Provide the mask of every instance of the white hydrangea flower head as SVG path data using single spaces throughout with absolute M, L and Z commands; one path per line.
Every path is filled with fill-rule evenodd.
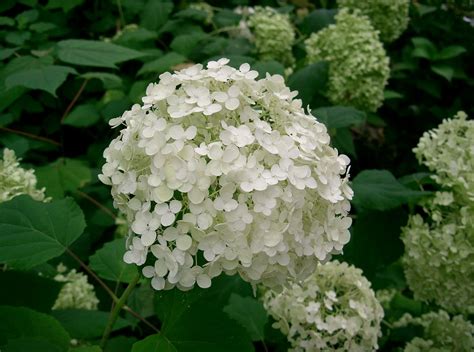
M 19 195 L 26 194 L 38 201 L 47 201 L 44 194 L 45 189 L 36 189 L 37 180 L 33 169 L 27 170 L 21 167 L 19 163 L 20 159 L 17 159 L 14 151 L 6 148 L 3 151 L 3 160 L 0 159 L 0 203 L 7 201 Z
M 311 35 L 305 42 L 308 62 L 312 63 L 320 61 L 329 61 L 329 76 L 327 96 L 332 103 L 338 105 L 351 105 L 361 110 L 372 112 L 377 110 L 382 104 L 384 96 L 384 88 L 390 75 L 389 59 L 378 36 L 378 32 L 374 29 L 366 16 L 361 15 L 359 11 L 350 12 L 346 9 L 341 9 L 335 17 L 336 22 Z
M 417 300 L 432 301 L 450 312 L 474 313 L 474 254 L 474 204 L 461 207 L 450 192 L 437 192 L 435 197 L 426 201 L 424 205 L 424 209 L 428 217 L 425 221 L 421 215 L 417 214 L 410 216 L 407 226 L 403 228 L 401 238 L 405 246 L 405 250 L 402 260 L 407 282 Z
M 410 0 L 366 0 L 362 1 L 358 0 L 337 0 L 338 7 L 343 8 L 347 8 L 351 10 L 360 10 L 361 13 L 369 18 L 374 28 L 379 31 L 380 39 L 384 42 L 391 42 L 398 38 L 407 28 L 409 20 L 409 10 Z
M 247 24 L 253 35 L 254 40 L 259 56 L 263 60 L 276 60 L 287 66 L 292 66 L 295 62 L 292 52 L 292 48 L 295 42 L 295 31 L 288 14 L 279 13 L 276 9 L 269 7 L 255 7 L 253 13 L 248 17 Z
M 111 185 L 115 206 L 127 216 L 133 234 L 123 260 L 140 266 L 144 265 L 143 272 L 157 290 L 176 286 L 184 290 L 192 288 L 196 283 L 203 288 L 210 287 L 211 279 L 223 273 L 231 274 L 237 273 L 248 282 L 276 286 L 286 283 L 288 277 L 303 278 L 313 271 L 318 261 L 327 261 L 333 253 L 338 253 L 349 240 L 351 219 L 348 215 L 352 193 L 348 183 L 348 158 L 329 145 L 330 139 L 325 126 L 303 110 L 301 101 L 294 98 L 297 93 L 289 91 L 280 75 L 276 75 L 256 80 L 258 74 L 246 63 L 236 69 L 227 65 L 228 59 L 209 62 L 205 68 L 199 64 L 176 72 L 161 74 L 159 82 L 148 85 L 143 106 L 135 105 L 121 116 L 110 121 L 113 126 L 121 126 L 120 134 L 104 152 L 106 162 L 99 177 L 104 184 Z
M 342 262 L 333 261 L 318 265 L 314 273 L 302 283 L 295 283 L 279 292 L 268 290 L 263 297 L 264 306 L 275 320 L 273 327 L 280 329 L 287 337 L 292 346 L 291 351 L 345 351 L 358 352 L 375 351 L 378 347 L 377 339 L 381 335 L 380 324 L 384 315 L 383 309 L 377 300 L 369 282 L 362 274 L 361 270 Z
M 423 337 L 416 337 L 405 346 L 403 352 L 469 352 L 474 350 L 474 325 L 460 315 L 450 318 L 447 312 L 441 310 L 437 312 L 431 312 L 418 317 L 413 317 L 406 313 L 399 321 L 392 324 L 396 327 L 419 326 L 423 328 Z
M 86 275 L 73 269 L 66 273 L 67 269 L 64 265 L 59 264 L 57 268 L 58 273 L 54 278 L 55 281 L 66 283 L 61 289 L 57 298 L 52 308 L 53 310 L 70 309 L 75 309 L 96 310 L 99 302 L 96 296 L 93 285 L 90 284 Z
M 474 202 L 474 120 L 468 120 L 467 115 L 461 111 L 455 115 L 453 119 L 446 119 L 436 128 L 428 131 L 424 133 L 414 151 L 420 163 L 422 163 L 435 173 L 433 177 L 436 182 L 442 186 L 448 188 L 457 194 L 457 196 L 462 198 L 467 197 L 466 201 Z

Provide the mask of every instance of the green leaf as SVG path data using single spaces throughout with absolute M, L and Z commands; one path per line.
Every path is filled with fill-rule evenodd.
M 68 352 L 101 352 L 102 350 L 99 346 L 95 345 L 93 346 L 84 346 L 74 347 L 69 349 Z
M 278 74 L 284 76 L 285 72 L 285 68 L 282 64 L 277 61 L 271 60 L 273 61 L 259 61 L 252 65 L 252 69 L 258 71 L 261 78 L 265 78 L 267 73 L 272 74 L 270 75 Z
M 140 24 L 143 27 L 150 30 L 158 30 L 167 22 L 170 15 L 173 9 L 173 2 L 166 0 L 148 0 L 145 5 L 142 12 Z
M 83 104 L 75 107 L 63 121 L 62 124 L 77 127 L 88 127 L 95 124 L 100 118 L 100 115 L 98 110 L 94 104 Z
M 0 112 L 1 112 L 7 108 L 12 104 L 20 97 L 25 93 L 26 89 L 22 87 L 18 86 L 17 86 L 7 90 L 0 91 Z
M 404 204 L 415 201 L 431 192 L 415 191 L 403 185 L 387 170 L 364 170 L 355 177 L 352 182 L 352 187 L 354 191 L 354 195 L 353 202 L 356 207 L 362 209 L 369 209 L 382 211 L 392 209 Z
M 0 346 L 6 345 L 8 341 L 21 338 L 30 338 L 40 340 L 55 346 L 58 351 L 67 351 L 69 344 L 70 338 L 68 334 L 57 320 L 52 317 L 42 313 L 37 312 L 28 308 L 20 307 L 0 306 L 0 336 Z
M 385 90 L 384 93 L 384 100 L 395 99 L 400 99 L 404 97 L 404 95 L 399 93 L 395 91 L 389 90 Z
M 178 64 L 182 63 L 186 61 L 186 57 L 180 54 L 174 52 L 170 52 L 155 60 L 145 63 L 142 67 L 138 72 L 138 75 L 142 75 L 146 73 L 153 73 L 157 75 L 170 70 L 174 66 Z
M 93 339 L 101 337 L 107 324 L 109 317 L 109 312 L 90 310 L 66 310 L 54 310 L 51 315 L 60 322 L 72 338 L 83 339 Z M 113 330 L 118 330 L 131 325 L 127 320 L 119 317 L 117 321 L 114 325 Z
M 330 107 L 322 107 L 311 111 L 317 120 L 325 124 L 328 129 L 348 127 L 365 123 L 366 116 L 367 115 L 363 112 L 351 107 L 337 106 Z
M 2 352 L 23 352 L 27 351 L 44 352 L 60 352 L 65 350 L 61 347 L 47 341 L 41 338 L 33 338 L 23 337 L 16 339 L 10 339 L 6 345 L 2 347 Z
M 267 313 L 261 302 L 251 297 L 243 297 L 233 293 L 230 297 L 229 304 L 224 307 L 224 312 L 227 313 L 229 317 L 235 320 L 248 331 L 253 341 L 264 341 L 264 334 L 265 326 L 268 320 Z
M 302 33 L 308 35 L 314 32 L 316 32 L 336 22 L 334 18 L 338 10 L 332 9 L 317 9 L 319 10 L 314 10 L 305 17 L 301 25 L 301 29 Z
M 109 340 L 105 348 L 105 352 L 130 352 L 134 343 L 137 342 L 137 339 L 133 337 L 119 336 L 109 339 Z
M 103 84 L 105 89 L 111 89 L 120 88 L 122 85 L 122 79 L 118 76 L 117 75 L 105 72 L 88 72 L 79 76 L 85 79 L 99 79 Z
M 288 79 L 288 86 L 293 90 L 298 90 L 298 98 L 302 99 L 304 105 L 308 105 L 318 92 L 325 90 L 328 77 L 328 62 L 317 62 L 317 63 L 309 65 L 293 73 Z M 308 77 L 311 77 L 312 84 L 308 84 Z
M 464 47 L 460 46 L 450 46 L 446 47 L 441 50 L 435 55 L 434 60 L 444 60 L 453 58 L 458 56 L 466 52 L 467 51 Z
M 108 280 L 127 283 L 131 282 L 137 274 L 137 266 L 126 264 L 123 260 L 123 256 L 126 250 L 125 239 L 117 239 L 107 243 L 93 255 L 90 258 L 90 266 L 100 277 Z
M 0 56 L 0 60 L 3 60 L 8 58 L 12 56 L 18 49 L 17 47 L 15 48 L 1 48 Z
M 184 56 L 189 57 L 190 55 L 196 47 L 199 47 L 203 40 L 207 38 L 209 34 L 201 33 L 197 32 L 199 33 L 186 34 L 175 37 L 171 43 L 170 48 L 175 52 Z
M 426 38 L 420 37 L 415 37 L 411 39 L 411 40 L 415 48 L 412 52 L 412 56 L 415 57 L 424 58 L 430 60 L 434 59 L 437 53 L 438 52 L 436 47 L 431 41 Z
M 86 225 L 82 211 L 76 203 L 70 198 L 44 203 L 32 200 L 29 196 L 18 196 L 11 200 L 0 204 L 0 262 L 6 263 L 16 268 L 26 270 L 43 263 L 62 254 L 82 233 Z
M 187 292 L 183 292 L 178 290 L 160 291 L 155 295 L 155 309 L 162 323 L 161 334 L 150 337 L 134 345 L 133 352 L 148 351 L 164 351 L 197 352 L 201 351 L 212 352 L 253 351 L 253 347 L 249 336 L 244 329 L 226 315 L 222 310 L 227 303 L 232 292 L 247 295 L 251 294 L 248 284 L 243 283 L 242 279 L 235 277 L 223 277 L 214 279 L 210 288 L 206 289 L 195 288 Z
M 57 52 L 59 59 L 67 63 L 79 65 L 100 67 L 117 68 L 116 64 L 122 62 L 138 58 L 144 56 L 144 54 L 135 50 L 110 43 L 98 41 L 77 39 L 70 39 L 68 40 L 64 40 L 57 43 L 58 48 Z
M 331 143 L 341 152 L 350 155 L 355 158 L 357 158 L 357 155 L 353 138 L 351 130 L 348 128 L 339 128 L 332 134 L 331 139 Z
M 11 306 L 22 306 L 34 309 L 38 311 L 47 313 L 50 312 L 62 286 L 62 283 L 40 276 L 36 273 L 32 272 L 26 272 L 11 270 L 0 272 L 0 281 L 2 284 L 2 288 L 0 291 L 0 303 Z M 31 292 L 35 293 L 33 296 Z
M 46 187 L 46 194 L 54 198 L 61 198 L 65 196 L 66 192 L 73 192 L 87 184 L 91 179 L 91 171 L 82 161 L 73 159 L 63 158 L 59 158 L 58 160 L 48 165 L 36 168 L 36 174 L 38 181 L 38 187 Z
M 46 9 L 61 9 L 65 12 L 67 12 L 76 7 L 80 5 L 85 1 L 83 0 L 49 0 L 47 6 L 46 4 Z
M 376 274 L 383 268 L 388 266 L 396 260 L 402 255 L 404 247 L 400 237 L 400 228 L 406 225 L 408 216 L 407 212 L 400 208 L 382 212 L 376 211 L 370 211 L 358 213 L 352 228 L 351 240 L 344 248 L 343 259 L 363 270 L 364 274 L 369 280 L 373 280 Z
M 15 20 L 11 19 L 13 18 L 2 16 L 0 16 L 0 26 L 14 26 L 15 24 Z
M 452 80 L 454 73 L 454 69 L 452 66 L 440 64 L 435 64 L 431 66 L 431 70 L 437 74 L 443 77 L 450 82 Z
M 39 89 L 50 93 L 54 96 L 56 96 L 56 90 L 66 79 L 69 74 L 76 74 L 77 72 L 71 67 L 55 65 L 47 65 L 35 68 L 19 71 L 10 75 L 5 79 L 5 85 L 7 89 L 18 86 L 33 89 Z

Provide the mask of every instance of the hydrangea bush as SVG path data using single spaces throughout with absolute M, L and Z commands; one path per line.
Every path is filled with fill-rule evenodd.
M 374 28 L 379 31 L 380 39 L 385 42 L 391 42 L 398 38 L 407 28 L 409 20 L 409 10 L 410 0 L 367 0 L 363 1 L 357 0 L 337 0 L 338 7 L 343 8 L 347 8 L 351 10 L 360 10 L 361 13 L 369 18 Z
M 418 159 L 435 172 L 433 178 L 446 190 L 437 192 L 434 196 L 423 203 L 423 208 L 427 216 L 425 220 L 419 213 L 410 217 L 407 225 L 402 232 L 402 239 L 405 245 L 405 252 L 403 259 L 407 281 L 416 298 L 422 300 L 431 300 L 450 312 L 459 312 L 474 313 L 474 269 L 472 265 L 474 258 L 474 203 L 471 198 L 474 191 L 473 175 L 474 171 L 474 151 L 472 144 L 474 133 L 474 122 L 466 119 L 465 113 L 458 113 L 456 118 L 445 120 L 439 127 L 424 134 L 415 150 Z
M 257 80 L 257 72 L 251 70 L 248 64 L 242 64 L 239 69 L 229 67 L 227 59 L 209 62 L 206 67 L 196 65 L 174 73 L 163 73 L 158 84 L 149 84 L 142 106 L 136 105 L 110 123 L 115 127 L 121 127 L 120 134 L 104 152 L 106 161 L 99 179 L 111 186 L 115 206 L 126 215 L 134 234 L 124 258 L 126 262 L 144 266 L 143 275 L 152 278 L 152 286 L 158 290 L 175 286 L 184 289 L 192 288 L 196 282 L 202 288 L 210 287 L 212 278 L 223 272 L 240 274 L 246 281 L 274 286 L 283 284 L 290 278 L 304 278 L 310 274 L 318 261 L 327 261 L 331 254 L 340 252 L 349 239 L 351 189 L 348 184 L 348 158 L 329 146 L 330 139 L 325 126 L 303 110 L 299 99 L 285 86 L 283 77 L 276 75 Z
M 45 189 L 37 189 L 37 180 L 33 169 L 26 170 L 20 166 L 19 160 L 16 156 L 14 151 L 6 148 L 3 151 L 3 160 L 0 160 L 0 203 L 7 201 L 21 194 L 26 194 L 39 201 L 45 201 Z
M 418 326 L 423 329 L 423 335 L 412 339 L 405 347 L 403 352 L 465 352 L 474 350 L 474 325 L 460 315 L 451 318 L 447 312 L 440 310 L 441 311 L 427 313 L 419 317 L 413 317 L 409 314 L 404 315 L 401 319 L 394 324 L 395 327 L 403 327 Z
M 378 338 L 381 334 L 380 325 L 384 315 L 383 310 L 376 298 L 369 281 L 362 275 L 362 271 L 343 262 L 333 261 L 318 265 L 314 273 L 302 283 L 295 283 L 279 292 L 270 290 L 266 292 L 263 298 L 264 306 L 275 320 L 274 327 L 279 329 L 287 336 L 293 351 L 375 351 L 378 347 Z
M 368 18 L 357 11 L 351 12 L 346 9 L 341 9 L 335 17 L 335 23 L 311 35 L 305 42 L 308 62 L 329 61 L 329 77 L 327 97 L 333 104 L 346 105 L 351 105 L 359 109 L 367 111 L 375 111 L 381 106 L 384 96 L 384 88 L 390 75 L 389 60 L 379 39 L 377 31 L 373 28 Z

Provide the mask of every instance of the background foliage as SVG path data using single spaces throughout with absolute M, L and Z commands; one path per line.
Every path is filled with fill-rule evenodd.
M 252 42 L 242 37 L 229 35 L 241 18 L 232 10 L 239 5 L 268 5 L 290 15 L 298 32 L 293 51 L 297 65 L 287 79 L 289 85 L 329 129 L 336 147 L 351 156 L 355 207 L 351 239 L 341 259 L 360 267 L 375 289 L 396 288 L 399 292 L 386 312 L 387 321 L 407 311 L 417 316 L 433 308 L 413 300 L 404 278 L 399 259 L 403 251 L 400 232 L 417 201 L 434 190 L 429 173 L 418 165 L 412 151 L 422 133 L 461 109 L 473 116 L 472 94 L 473 90 L 474 30 L 464 19 L 466 9 L 439 1 L 413 1 L 410 7 L 410 25 L 400 38 L 385 46 L 390 58 L 391 77 L 385 91 L 384 105 L 375 113 L 366 113 L 349 106 L 331 106 L 322 94 L 327 87 L 327 63 L 306 64 L 303 40 L 333 22 L 336 11 L 334 2 L 298 0 L 285 2 L 233 0 L 224 2 L 210 1 L 214 14 L 210 21 L 205 11 L 189 8 L 188 1 L 146 0 L 2 0 L 0 6 L 0 145 L 14 150 L 23 160 L 22 165 L 35 169 L 39 184 L 53 200 L 49 203 L 38 203 L 23 195 L 0 205 L 0 261 L 6 270 L 0 272 L 0 348 L 5 351 L 102 351 L 98 347 L 113 301 L 136 276 L 138 270 L 123 263 L 124 243 L 123 228 L 113 208 L 108 188 L 98 182 L 97 175 L 103 162 L 102 152 L 114 135 L 106 122 L 139 102 L 148 83 L 157 79 L 160 73 L 220 57 L 229 57 L 233 66 L 248 62 L 261 73 L 285 73 L 285 66 L 276 60 L 261 61 Z M 116 323 L 104 351 L 283 351 L 287 349 L 285 337 L 271 327 L 271 321 L 249 286 L 237 277 L 222 277 L 207 290 L 154 292 L 147 282 L 141 282 L 128 298 L 127 307 Z M 50 310 L 62 284 L 54 281 L 55 267 L 59 262 L 86 273 L 81 264 L 88 264 L 102 283 L 87 272 L 99 299 L 99 310 Z M 417 332 L 391 329 L 385 326 L 380 350 L 391 351 L 403 346 Z

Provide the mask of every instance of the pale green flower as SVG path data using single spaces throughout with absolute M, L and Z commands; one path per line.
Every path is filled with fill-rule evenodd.
M 457 194 L 457 198 L 467 198 L 464 200 L 474 202 L 474 120 L 467 120 L 467 115 L 463 112 L 458 112 L 453 119 L 446 119 L 436 128 L 424 133 L 414 151 L 420 163 L 422 163 L 435 173 L 433 177 L 436 182 L 442 186 L 450 189 Z
M 260 59 L 265 60 L 276 60 L 288 66 L 294 65 L 294 60 L 292 52 L 292 47 L 295 41 L 295 31 L 293 27 L 288 14 L 281 14 L 274 9 L 269 7 L 256 7 L 254 12 L 248 17 L 248 25 L 254 37 L 255 45 L 257 49 Z
M 3 151 L 3 160 L 0 159 L 0 203 L 7 201 L 19 195 L 26 194 L 38 201 L 43 201 L 47 200 L 44 195 L 45 189 L 36 189 L 37 180 L 33 169 L 27 170 L 21 167 L 19 163 L 20 159 L 17 159 L 14 151 L 6 148 Z
M 338 7 L 351 9 L 352 10 L 360 10 L 361 13 L 369 18 L 374 28 L 379 31 L 380 39 L 385 42 L 391 42 L 398 38 L 407 28 L 409 20 L 409 0 L 337 0 Z
M 99 302 L 96 296 L 93 285 L 89 284 L 86 274 L 79 273 L 74 269 L 70 270 L 66 275 L 67 268 L 61 264 L 57 268 L 58 274 L 53 278 L 56 281 L 65 283 L 60 292 L 52 308 L 53 310 L 68 309 L 77 309 L 96 310 Z
M 343 105 L 351 105 L 359 109 L 367 111 L 376 111 L 381 105 L 384 97 L 383 92 L 390 74 L 389 60 L 376 32 L 373 28 L 368 18 L 356 13 L 351 13 L 346 9 L 341 9 L 335 18 L 337 22 L 313 34 L 305 41 L 308 58 L 308 62 L 329 61 L 329 78 L 327 95 L 332 104 Z
M 423 328 L 423 336 L 415 338 L 406 345 L 404 352 L 470 352 L 474 350 L 474 326 L 460 315 L 450 318 L 447 312 L 441 310 L 438 312 L 431 312 L 415 318 L 408 314 L 404 315 L 399 322 L 393 323 L 396 327 L 419 326 Z
M 474 122 L 466 120 L 465 113 L 458 113 L 455 119 L 447 119 L 436 128 L 425 133 L 414 150 L 419 160 L 436 174 L 432 177 L 444 189 L 422 203 L 426 216 L 417 215 L 410 216 L 407 226 L 402 229 L 402 240 L 406 246 L 403 258 L 404 268 L 408 284 L 416 299 L 434 302 L 449 312 L 474 313 L 474 231 Z
M 292 347 L 291 351 L 351 351 L 360 352 L 373 351 L 377 349 L 377 340 L 380 335 L 380 324 L 384 315 L 382 307 L 375 297 L 369 281 L 362 274 L 361 270 L 347 264 L 333 261 L 318 266 L 313 275 L 300 284 L 296 283 L 280 292 L 269 290 L 263 296 L 264 306 L 276 321 L 273 327 L 281 330 L 287 337 Z

